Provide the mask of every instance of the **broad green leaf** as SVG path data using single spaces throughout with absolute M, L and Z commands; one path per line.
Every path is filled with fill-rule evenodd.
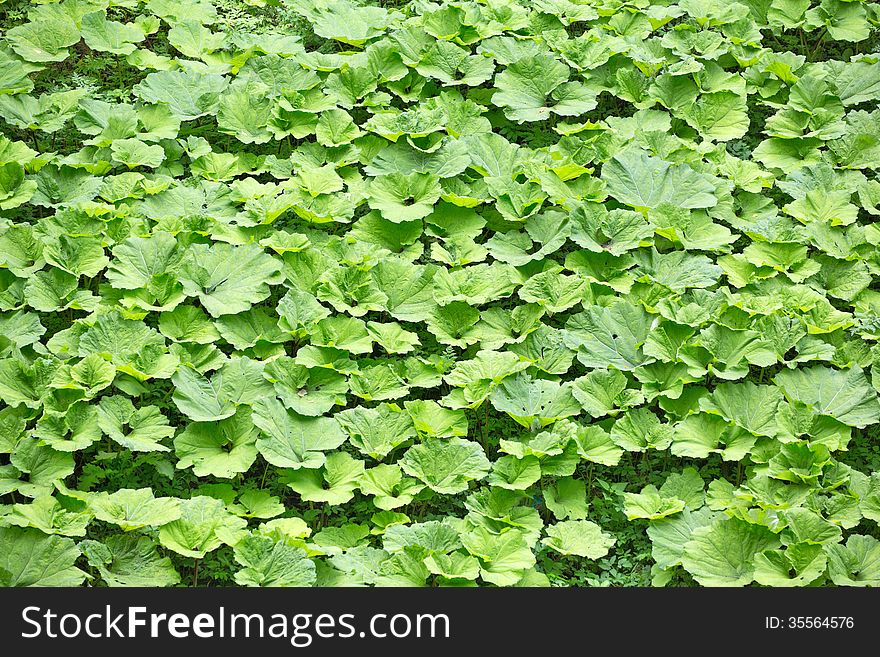
M 97 569 L 104 583 L 111 587 L 158 587 L 173 586 L 180 583 L 180 577 L 169 558 L 160 555 L 156 546 L 150 538 L 131 534 L 108 536 L 101 541 L 89 540 L 81 542 L 79 546 L 91 566 Z
M 284 408 L 276 398 L 258 400 L 253 406 L 252 422 L 261 430 L 262 434 L 256 441 L 256 448 L 268 462 L 279 467 L 315 469 L 321 467 L 326 460 L 324 452 L 335 449 L 345 442 L 346 435 L 339 423 L 334 418 L 302 416 Z
M 233 416 L 213 422 L 192 422 L 174 438 L 175 453 L 178 458 L 176 466 L 179 470 L 192 467 L 195 475 L 201 477 L 210 476 L 229 479 L 240 473 L 246 473 L 256 459 L 257 453 L 256 443 L 258 431 L 252 420 L 250 411 L 241 407 Z
M 779 545 L 777 538 L 766 528 L 734 518 L 718 519 L 710 525 L 695 528 L 691 534 L 691 538 L 685 543 L 682 558 L 682 565 L 702 586 L 746 586 L 755 579 L 755 567 L 752 559 L 756 553 L 774 549 Z
M 599 525 L 586 520 L 570 520 L 557 523 L 546 528 L 547 537 L 542 539 L 542 543 L 551 549 L 564 555 L 572 555 L 594 560 L 605 556 L 617 540 L 603 531 Z
M 282 541 L 276 541 L 269 537 L 252 534 L 245 537 L 234 546 L 234 558 L 243 568 L 234 574 L 236 583 L 246 586 L 270 586 L 277 587 L 310 586 L 315 583 L 316 575 L 315 563 L 308 558 L 304 549 L 289 545 Z
M 404 472 L 422 481 L 433 491 L 443 494 L 455 494 L 467 490 L 469 481 L 483 479 L 489 473 L 490 464 L 481 447 L 477 443 L 459 438 L 441 439 L 429 437 L 423 442 L 410 447 L 403 456 L 399 463 Z
M 4 571 L 4 585 L 17 587 L 34 586 L 79 586 L 85 579 L 87 574 L 74 565 L 80 554 L 80 548 L 70 539 L 57 536 L 48 536 L 36 529 L 27 529 L 15 527 L 0 527 L 0 538 L 5 548 L 0 555 L 0 571 Z
M 238 535 L 246 526 L 246 521 L 229 514 L 222 501 L 207 496 L 197 496 L 186 500 L 181 500 L 179 506 L 179 518 L 161 526 L 158 535 L 160 543 L 165 547 L 183 556 L 198 559 L 215 550 L 223 544 L 237 543 Z

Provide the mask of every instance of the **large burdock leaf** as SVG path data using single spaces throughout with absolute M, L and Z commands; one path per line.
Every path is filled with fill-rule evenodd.
M 234 546 L 234 559 L 243 567 L 235 575 L 236 584 L 246 586 L 293 587 L 312 586 L 316 579 L 316 570 L 314 562 L 309 559 L 304 549 L 258 534 L 252 534 L 245 537 Z
M 129 450 L 147 452 L 157 451 L 162 452 L 170 450 L 161 441 L 174 435 L 175 431 L 158 407 L 149 405 L 136 408 L 129 398 L 122 396 L 107 396 L 101 399 L 98 408 L 97 422 L 102 431 L 113 440 Z
M 830 416 L 848 425 L 862 428 L 880 421 L 880 403 L 877 398 L 877 394 L 868 381 L 861 368 L 857 366 L 844 370 L 837 370 L 825 366 L 817 365 L 806 369 L 787 370 L 779 373 L 773 380 L 781 387 L 788 398 L 806 404 L 821 414 Z
M 273 385 L 275 392 L 286 407 L 302 415 L 318 416 L 330 410 L 336 405 L 345 406 L 349 385 L 346 377 L 328 368 L 309 368 L 295 363 L 293 359 L 282 356 L 268 363 L 265 368 L 264 375 Z
M 546 537 L 542 539 L 542 543 L 552 550 L 564 555 L 572 555 L 594 560 L 605 556 L 616 542 L 615 538 L 604 532 L 600 526 L 595 523 L 585 520 L 571 520 L 557 523 L 546 528 Z
M 204 422 L 221 420 L 233 415 L 238 405 L 250 405 L 268 395 L 274 395 L 274 390 L 271 384 L 264 378 L 263 363 L 244 357 L 229 360 L 209 379 L 201 375 L 195 370 L 186 366 L 181 367 L 171 379 L 175 387 L 172 398 L 178 409 L 193 421 Z
M 399 13 L 392 13 L 382 7 L 372 6 L 361 6 L 351 2 L 337 2 L 329 3 L 309 1 L 295 4 L 294 8 L 296 12 L 307 18 L 316 34 L 327 39 L 331 39 L 360 48 L 365 42 L 382 34 L 387 30 L 393 20 L 402 17 Z
M 180 501 L 179 518 L 162 526 L 159 531 L 159 541 L 165 547 L 184 556 L 200 559 L 223 544 L 232 544 L 236 543 L 247 524 L 246 520 L 237 517 L 228 512 L 223 501 L 212 497 L 199 496 Z
M 417 546 L 433 553 L 448 553 L 461 547 L 459 532 L 448 523 L 433 520 L 409 525 L 394 525 L 386 529 L 382 539 L 383 548 L 390 553 L 396 553 L 404 550 L 408 547 Z
M 461 535 L 461 540 L 466 550 L 480 562 L 480 574 L 483 580 L 499 586 L 512 586 L 520 580 L 525 571 L 535 565 L 535 557 L 527 542 L 524 532 L 514 529 L 498 534 L 492 532 L 481 526 Z
M 59 17 L 54 19 L 34 21 L 19 25 L 8 30 L 5 36 L 15 53 L 28 62 L 60 62 L 67 58 L 69 54 L 67 48 L 77 43 L 80 39 L 80 32 L 72 19 L 63 19 Z
M 93 50 L 101 52 L 107 52 L 118 55 L 128 55 L 137 50 L 136 44 L 144 40 L 147 36 L 138 25 L 131 23 L 124 23 L 106 19 L 103 12 L 95 12 L 84 15 L 81 22 L 82 36 L 87 46 Z
M 108 265 L 109 261 L 105 254 L 100 240 L 89 236 L 79 236 L 73 237 L 62 234 L 53 239 L 48 239 L 43 250 L 43 255 L 48 263 L 76 276 L 85 276 L 94 277 Z
M 435 41 L 423 56 L 416 69 L 423 76 L 437 79 L 445 85 L 457 85 L 478 86 L 490 78 L 496 66 L 491 58 L 481 55 L 470 56 L 469 51 L 449 41 Z
M 256 460 L 257 450 L 255 445 L 258 431 L 251 419 L 251 411 L 245 407 L 240 407 L 234 416 L 214 422 L 197 422 L 189 424 L 174 440 L 175 452 L 179 460 L 175 466 L 179 469 L 192 467 L 195 475 L 199 477 L 211 476 L 229 479 L 240 473 L 245 473 Z
M 684 108 L 683 117 L 690 125 L 700 132 L 704 138 L 719 141 L 727 141 L 740 138 L 748 132 L 749 122 L 746 96 L 730 91 L 719 91 L 714 93 L 703 94 L 698 101 Z
M 346 111 L 337 108 L 322 112 L 316 127 L 316 138 L 319 143 L 328 147 L 340 146 L 349 143 L 362 134 L 360 130 Z
M 439 183 L 439 177 L 433 174 L 411 173 L 412 174 L 393 173 L 372 178 L 368 188 L 368 202 L 371 208 L 378 210 L 385 219 L 397 223 L 422 219 L 431 213 L 435 202 L 440 198 L 441 191 Z
M 250 84 L 246 83 L 240 84 L 236 83 L 221 95 L 217 113 L 217 121 L 219 130 L 224 133 L 232 135 L 239 141 L 248 144 L 261 144 L 271 140 L 273 136 L 267 127 L 272 115 L 272 104 L 270 100 L 265 94 L 265 86 L 260 83 Z
M 628 451 L 641 452 L 651 449 L 662 450 L 668 448 L 672 440 L 673 432 L 672 426 L 663 422 L 651 411 L 644 406 L 630 411 L 615 422 L 611 430 L 611 438 L 613 442 Z
M 826 553 L 828 557 L 828 572 L 833 582 L 840 586 L 880 586 L 880 541 L 871 536 L 854 534 L 850 536 L 845 544 L 831 544 L 824 547 Z
M 483 479 L 489 472 L 491 465 L 480 444 L 460 438 L 442 439 L 429 437 L 423 442 L 410 447 L 399 462 L 404 472 L 420 480 L 437 493 L 451 495 L 467 490 L 469 481 Z
M 155 168 L 161 165 L 165 158 L 165 151 L 160 145 L 149 145 L 138 139 L 115 139 L 111 146 L 112 161 L 123 165 L 130 169 L 140 167 Z
M 621 300 L 609 306 L 589 306 L 581 313 L 571 316 L 566 325 L 564 336 L 566 346 L 577 351 L 578 360 L 587 368 L 605 368 L 612 366 L 619 370 L 630 371 L 653 360 L 643 352 L 642 347 L 652 330 L 655 320 L 640 306 Z
M 478 342 L 479 338 L 476 327 L 481 318 L 480 310 L 463 301 L 454 301 L 441 307 L 436 307 L 426 319 L 426 324 L 429 331 L 436 337 L 439 343 L 462 347 Z
M 468 436 L 468 422 L 465 413 L 460 410 L 451 410 L 444 408 L 432 400 L 419 400 L 406 401 L 404 405 L 413 422 L 414 427 L 420 435 L 440 437 Z
M 163 525 L 180 517 L 180 502 L 177 498 L 165 497 L 155 498 L 151 488 L 121 489 L 111 494 L 102 492 L 85 495 L 85 499 L 97 519 L 117 525 L 125 531 L 129 531 L 149 526 L 154 527 Z
M 571 223 L 571 239 L 577 244 L 594 253 L 609 254 L 615 258 L 644 245 L 650 244 L 654 229 L 641 213 L 630 210 L 620 209 L 608 210 L 603 203 L 583 203 L 574 208 L 569 216 Z M 625 263 L 629 261 L 612 260 L 612 262 Z
M 48 536 L 36 529 L 12 527 L 0 527 L 0 544 L 4 545 L 0 553 L 0 578 L 5 586 L 21 587 L 30 586 L 80 586 L 86 577 L 86 573 L 73 565 L 80 555 L 80 550 L 72 539 L 55 536 Z
M 783 444 L 778 453 L 769 459 L 767 471 L 768 476 L 785 481 L 796 483 L 815 484 L 822 475 L 825 467 L 831 460 L 831 456 L 827 447 L 820 443 L 811 443 L 807 441 L 799 441 Z
M 583 301 L 589 284 L 583 277 L 575 275 L 563 275 L 561 266 L 555 266 L 529 278 L 521 287 L 518 293 L 525 302 L 533 302 L 551 314 L 558 313 L 569 309 Z
M 140 381 L 145 381 L 152 378 L 170 378 L 178 364 L 178 358 L 167 351 L 164 337 L 141 321 L 126 318 L 116 311 L 106 314 L 100 315 L 93 324 L 84 331 L 79 339 L 78 354 L 84 358 L 94 353 L 103 355 L 112 362 L 116 369 Z
M 542 54 L 527 56 L 512 63 L 503 71 L 496 76 L 495 83 L 496 91 L 491 100 L 497 106 L 504 108 L 506 116 L 513 121 L 524 122 L 546 120 L 553 114 L 564 116 L 578 116 L 596 107 L 596 93 L 582 84 L 568 81 L 570 70 L 566 65 L 548 54 Z
M 240 313 L 268 297 L 270 293 L 270 285 L 280 284 L 283 280 L 280 263 L 264 252 L 259 246 L 252 244 L 237 246 L 219 242 L 211 245 L 197 244 L 191 246 L 187 252 L 180 270 L 180 280 L 187 296 L 197 297 L 212 317 Z
M 365 495 L 372 496 L 374 505 L 380 509 L 389 510 L 403 506 L 411 502 L 415 496 L 425 488 L 424 484 L 413 478 L 404 476 L 398 465 L 381 464 L 375 467 L 365 470 L 359 484 L 361 492 Z
M 716 518 L 718 514 L 703 506 L 695 512 L 685 508 L 679 513 L 650 522 L 647 533 L 652 543 L 652 556 L 659 567 L 665 569 L 680 565 L 685 545 L 690 539 L 693 533 L 697 528 L 710 525 Z
M 702 411 L 721 416 L 725 420 L 734 424 L 757 436 L 774 436 L 778 433 L 777 416 L 780 404 L 784 401 L 781 391 L 774 386 L 757 385 L 749 381 L 739 383 L 721 383 L 710 396 L 702 398 L 699 403 Z
M 397 446 L 415 437 L 416 433 L 412 417 L 395 404 L 384 403 L 372 408 L 360 407 L 351 408 L 336 414 L 335 418 L 348 435 L 348 441 L 364 454 L 380 461 Z
M 161 556 L 152 540 L 148 537 L 127 534 L 107 536 L 101 542 L 93 540 L 82 541 L 79 546 L 91 566 L 97 568 L 102 580 L 110 587 L 159 587 L 174 586 L 180 582 L 180 577 L 169 558 Z
M 512 490 L 525 490 L 540 479 L 541 475 L 540 461 L 534 456 L 529 455 L 521 459 L 511 455 L 498 458 L 493 464 L 493 467 L 488 479 L 489 485 Z
M 11 511 L 3 518 L 8 524 L 23 527 L 32 527 L 38 529 L 46 534 L 56 534 L 66 536 L 85 536 L 87 527 L 93 517 L 84 504 L 68 504 L 69 499 L 65 499 L 65 505 L 73 507 L 69 510 L 60 504 L 57 498 L 48 494 L 35 498 L 31 504 L 23 504 L 17 503 L 11 506 Z
M 779 546 L 779 539 L 765 527 L 734 518 L 717 519 L 713 524 L 694 529 L 691 540 L 685 543 L 682 558 L 682 565 L 702 586 L 746 586 L 754 580 L 754 555 L 758 552 L 775 549 Z
M 335 449 L 344 443 L 347 437 L 341 426 L 334 418 L 302 416 L 285 408 L 275 397 L 260 400 L 253 405 L 253 422 L 264 434 L 255 442 L 258 450 L 268 462 L 279 467 L 315 469 L 321 467 L 325 462 L 324 452 Z
M 46 444 L 57 451 L 68 452 L 83 450 L 99 439 L 101 434 L 97 419 L 98 415 L 96 407 L 81 401 L 73 404 L 63 412 L 47 410 L 38 421 L 32 433 L 33 437 L 40 439 Z
M 146 294 L 145 302 L 165 306 L 169 309 L 184 300 L 182 286 L 177 279 L 177 269 L 180 263 L 181 253 L 173 236 L 168 233 L 159 231 L 148 237 L 131 237 L 112 249 L 113 255 L 105 277 L 117 288 L 131 290 L 143 290 Z
M 666 203 L 683 208 L 707 208 L 715 206 L 718 202 L 715 194 L 715 184 L 712 177 L 695 171 L 686 164 L 672 164 L 636 148 L 631 148 L 616 155 L 602 167 L 602 178 L 607 184 L 609 193 L 620 202 L 635 208 L 656 208 Z
M 613 369 L 595 369 L 584 376 L 574 380 L 571 389 L 573 395 L 589 415 L 595 418 L 599 418 L 608 415 L 615 416 L 629 408 L 642 403 L 644 399 L 641 392 L 636 389 L 629 388 L 626 376 L 622 373 Z
M 311 502 L 322 502 L 332 505 L 342 505 L 351 500 L 364 472 L 364 461 L 355 459 L 346 452 L 333 452 L 327 456 L 324 464 L 320 469 L 306 468 L 295 470 L 289 473 L 286 478 L 288 486 L 297 492 L 303 500 Z
M 862 516 L 880 524 L 880 472 L 874 472 L 868 480 L 867 478 L 864 488 L 860 493 L 860 504 L 859 506 Z
M 790 546 L 784 550 L 769 550 L 756 554 L 754 559 L 755 569 L 755 582 L 766 586 L 785 587 L 807 586 L 824 575 L 827 564 L 827 559 L 821 545 L 796 544 Z
M 656 520 L 677 514 L 685 508 L 685 501 L 675 497 L 668 497 L 664 495 L 653 485 L 648 485 L 639 493 L 623 493 L 624 500 L 624 510 L 629 520 L 638 519 Z
M 25 438 L 16 443 L 10 457 L 10 465 L 5 467 L 3 480 L 0 480 L 0 489 L 4 494 L 13 491 L 17 491 L 29 498 L 35 498 L 45 494 L 51 494 L 55 482 L 64 479 L 75 471 L 75 462 L 72 453 L 56 451 L 35 438 Z
M 223 375 L 220 371 L 210 380 L 202 376 L 196 370 L 183 366 L 172 378 L 175 388 L 173 395 L 173 400 L 178 409 L 194 421 L 215 421 L 230 417 L 235 413 L 235 405 L 223 392 Z
M 20 206 L 30 200 L 37 188 L 36 182 L 32 180 L 26 180 L 24 169 L 21 164 L 13 161 L 0 165 L 0 209 L 7 210 Z
M 572 394 L 570 386 L 542 379 L 534 379 L 526 373 L 520 373 L 515 376 L 506 378 L 493 390 L 488 398 L 495 409 L 506 413 L 519 424 L 528 427 L 537 421 L 539 426 L 545 426 L 559 419 L 579 414 L 582 409 Z
M 193 70 L 183 71 L 163 71 L 151 73 L 133 88 L 134 93 L 146 103 L 162 103 L 168 106 L 175 117 L 183 121 L 191 121 L 207 114 L 216 113 L 221 95 L 228 87 L 228 80 L 220 75 Z
M 642 274 L 641 279 L 652 281 L 667 287 L 677 293 L 682 293 L 691 288 L 705 288 L 714 286 L 719 280 L 723 269 L 707 257 L 702 255 L 692 255 L 682 251 L 674 251 L 667 253 L 660 253 L 653 248 L 649 250 L 639 251 L 634 254 L 634 259 L 637 265 L 636 273 Z
M 564 477 L 557 480 L 554 485 L 542 487 L 545 504 L 557 520 L 581 520 L 586 518 L 589 508 L 586 493 L 586 486 L 584 481 L 568 477 Z

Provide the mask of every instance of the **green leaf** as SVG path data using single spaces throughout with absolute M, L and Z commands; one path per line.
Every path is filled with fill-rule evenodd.
M 270 285 L 276 285 L 282 282 L 281 265 L 255 245 L 233 246 L 222 242 L 211 245 L 197 244 L 191 246 L 187 252 L 179 274 L 180 281 L 187 296 L 197 297 L 212 317 L 240 313 L 268 297 L 270 293 Z
M 111 146 L 112 161 L 125 165 L 130 170 L 141 166 L 149 168 L 155 168 L 161 165 L 165 158 L 165 150 L 159 145 L 149 145 L 139 139 L 115 139 Z
M 170 450 L 161 441 L 174 435 L 174 429 L 157 406 L 140 406 L 137 410 L 128 398 L 121 396 L 104 396 L 99 403 L 97 421 L 101 429 L 105 434 L 128 450 L 147 452 L 162 452 Z
M 339 423 L 334 418 L 320 417 L 306 417 L 285 409 L 276 398 L 258 400 L 253 406 L 253 423 L 263 432 L 256 442 L 256 448 L 268 462 L 279 467 L 315 469 L 322 466 L 326 459 L 324 452 L 335 449 L 345 442 L 346 435 Z
M 34 586 L 80 586 L 86 577 L 85 573 L 74 565 L 80 554 L 80 550 L 72 539 L 55 536 L 47 536 L 38 530 L 13 527 L 0 527 L 0 540 L 4 546 L 0 559 L 0 572 L 5 571 L 4 585 L 17 587 Z
M 496 535 L 481 526 L 461 535 L 462 543 L 469 554 L 477 558 L 480 564 L 480 576 L 487 582 L 500 586 L 512 586 L 522 578 L 526 570 L 535 565 L 535 558 L 522 532 L 515 529 Z
M 647 485 L 640 494 L 630 493 L 624 493 L 624 509 L 628 519 L 643 519 L 656 520 L 679 513 L 685 508 L 685 502 L 675 497 L 667 497 L 662 495 L 654 485 Z
M 28 22 L 9 29 L 5 35 L 15 53 L 28 62 L 60 62 L 67 58 L 69 54 L 67 48 L 77 43 L 80 39 L 80 32 L 72 20 L 65 19 L 60 18 Z
M 685 164 L 672 164 L 638 149 L 629 149 L 615 156 L 602 167 L 602 178 L 607 184 L 609 193 L 620 202 L 635 208 L 656 208 L 664 204 L 670 204 L 684 208 L 707 208 L 715 206 L 718 202 L 713 179 L 705 174 L 698 173 Z
M 86 500 L 97 519 L 117 525 L 125 531 L 129 531 L 149 526 L 154 527 L 164 525 L 177 519 L 180 515 L 180 502 L 177 498 L 165 497 L 155 498 L 150 487 L 139 489 L 121 489 L 111 494 L 104 492 L 89 494 Z
M 305 550 L 274 539 L 256 534 L 252 534 L 245 537 L 234 546 L 234 558 L 243 568 L 235 573 L 235 580 L 239 585 L 251 586 L 293 587 L 313 585 L 316 579 L 316 570 L 314 562 L 307 557 Z
M 880 582 L 880 541 L 871 536 L 854 534 L 847 539 L 846 544 L 831 544 L 824 547 L 828 560 L 828 573 L 834 583 L 839 586 L 878 586 Z
M 200 477 L 211 476 L 229 479 L 240 473 L 246 473 L 256 459 L 257 453 L 256 443 L 258 431 L 251 419 L 251 412 L 244 408 L 240 408 L 232 417 L 212 422 L 195 422 L 188 425 L 174 440 L 175 453 L 178 458 L 176 468 L 181 469 L 192 467 L 195 475 Z
M 591 368 L 605 368 L 612 366 L 619 370 L 630 371 L 643 364 L 649 363 L 652 359 L 643 353 L 642 348 L 651 330 L 653 319 L 641 308 L 623 300 L 606 307 L 598 306 L 589 306 L 581 313 L 571 316 L 566 325 L 564 336 L 566 346 L 577 351 L 578 360 L 585 366 Z
M 570 68 L 547 54 L 542 54 L 522 58 L 508 65 L 495 79 L 496 91 L 491 100 L 494 104 L 505 109 L 506 116 L 513 121 L 526 122 L 545 120 L 552 114 L 564 116 L 578 116 L 596 107 L 596 93 L 583 85 L 568 81 Z
M 519 424 L 528 427 L 536 422 L 538 426 L 545 426 L 559 419 L 579 414 L 581 408 L 574 398 L 570 388 L 547 380 L 534 379 L 524 372 L 504 380 L 491 391 L 490 402 L 495 409 L 506 413 Z
M 368 190 L 369 194 L 368 202 L 371 208 L 378 210 L 385 219 L 397 223 L 422 219 L 431 213 L 434 204 L 440 197 L 439 179 L 436 175 L 416 173 L 409 174 L 393 173 L 376 177 L 370 182 Z
M 692 538 L 683 545 L 682 566 L 703 586 L 746 586 L 755 579 L 755 567 L 753 561 L 755 553 L 778 548 L 778 539 L 766 528 L 734 518 L 718 519 L 710 525 L 695 528 L 691 534 Z
M 333 505 L 341 505 L 351 500 L 364 472 L 364 462 L 355 459 L 345 452 L 333 452 L 327 456 L 321 469 L 303 468 L 290 472 L 287 476 L 287 484 L 301 496 L 303 500 L 311 502 L 323 502 Z
M 543 488 L 544 502 L 557 520 L 584 520 L 587 516 L 589 507 L 586 495 L 586 486 L 583 481 L 569 477 L 564 477 L 557 480 L 553 485 Z
M 91 566 L 97 569 L 104 583 L 111 587 L 158 587 L 173 586 L 180 583 L 180 578 L 169 558 L 161 556 L 152 540 L 146 536 L 126 535 L 112 535 L 104 538 L 102 542 L 88 540 L 81 542 L 79 546 Z
M 441 494 L 455 494 L 467 490 L 469 481 L 483 479 L 489 473 L 490 464 L 481 447 L 477 443 L 459 438 L 441 439 L 429 437 L 423 442 L 409 448 L 398 463 L 403 471 L 423 482 L 434 491 Z
M 557 523 L 546 528 L 547 537 L 542 539 L 542 543 L 551 549 L 564 555 L 572 555 L 594 560 L 605 556 L 617 540 L 603 531 L 600 526 L 592 522 L 584 520 L 570 520 Z
M 228 87 L 228 82 L 222 75 L 190 71 L 161 71 L 148 74 L 142 81 L 133 87 L 134 93 L 146 103 L 161 103 L 167 106 L 175 117 L 183 121 L 191 121 L 205 115 L 215 113 L 219 105 L 219 99 Z
M 647 529 L 647 533 L 652 542 L 652 555 L 657 565 L 662 568 L 671 568 L 680 564 L 684 553 L 684 547 L 696 529 L 712 524 L 717 514 L 705 506 L 696 511 L 685 508 L 679 513 L 656 520 L 651 521 Z
M 130 23 L 123 23 L 111 20 L 107 20 L 101 12 L 93 12 L 82 17 L 81 26 L 82 36 L 87 46 L 93 50 L 101 52 L 107 52 L 118 55 L 129 55 L 137 50 L 136 44 L 144 40 L 146 36 L 138 25 Z
M 222 501 L 207 496 L 197 496 L 186 500 L 181 500 L 179 506 L 179 518 L 163 525 L 159 530 L 159 541 L 165 547 L 183 556 L 198 559 L 215 550 L 223 544 L 233 544 L 238 542 L 239 535 L 247 525 L 246 521 L 232 515 L 227 511 Z
M 755 555 L 755 580 L 764 586 L 783 587 L 806 586 L 823 577 L 826 570 L 827 559 L 820 545 L 795 544 L 783 550 L 768 550 Z
M 877 398 L 877 394 L 869 384 L 861 368 L 855 366 L 843 371 L 818 365 L 810 368 L 782 371 L 773 380 L 781 387 L 788 398 L 806 404 L 819 413 L 830 416 L 848 425 L 863 428 L 880 420 L 880 403 Z
M 503 456 L 495 461 L 492 466 L 492 470 L 487 480 L 490 485 L 511 490 L 525 490 L 541 479 L 541 468 L 538 459 L 531 455 L 521 459 L 511 456 Z

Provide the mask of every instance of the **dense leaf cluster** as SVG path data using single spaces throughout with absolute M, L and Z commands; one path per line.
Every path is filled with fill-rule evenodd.
M 181 570 L 219 553 L 239 585 L 547 585 L 543 560 L 602 560 L 620 539 L 592 511 L 595 472 L 658 453 L 676 467 L 614 491 L 627 518 L 650 539 L 654 584 L 691 580 L 703 585 L 880 585 L 880 473 L 845 463 L 847 450 L 877 445 L 880 378 L 880 227 L 880 69 L 878 4 L 859 0 L 491 0 L 363 4 L 349 0 L 284 0 L 300 28 L 248 31 L 207 0 L 45 0 L 6 4 L 0 52 L 0 491 L 0 581 L 12 585 L 175 585 Z M 85 80 L 81 68 L 99 59 L 107 69 Z M 279 3 L 246 2 L 273 12 Z

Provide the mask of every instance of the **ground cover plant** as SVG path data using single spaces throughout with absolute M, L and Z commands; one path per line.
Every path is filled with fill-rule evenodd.
M 487 0 L 456 2 L 357 2 L 353 0 L 6 0 L 0 7 L 0 582 L 7 585 L 743 586 L 880 585 L 880 288 L 880 179 L 880 64 L 878 4 L 856 0 Z

